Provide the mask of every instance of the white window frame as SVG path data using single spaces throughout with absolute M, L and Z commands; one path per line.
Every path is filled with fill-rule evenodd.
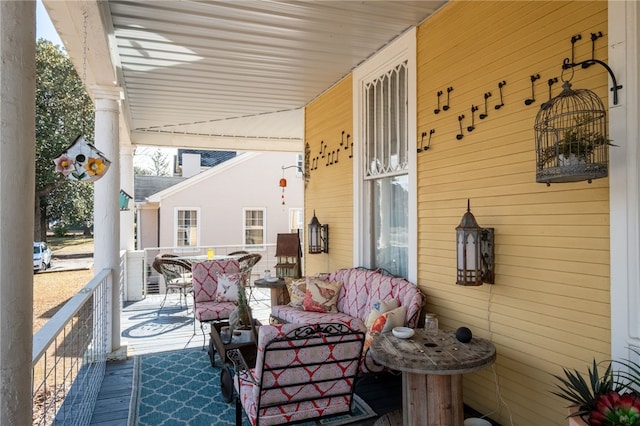
M 200 236 L 202 215 L 199 207 L 174 207 L 174 215 L 173 224 L 174 228 L 173 235 L 173 246 L 176 248 L 175 251 L 181 253 L 188 253 L 195 252 L 199 251 L 199 245 L 201 241 L 201 234 Z M 177 234 L 179 226 L 178 222 L 179 218 L 179 211 L 195 211 L 196 213 L 197 224 L 196 225 L 196 238 L 197 240 L 195 246 L 178 246 L 178 236 Z
M 415 27 L 407 31 L 382 51 L 354 70 L 353 75 L 353 134 L 354 147 L 353 180 L 354 184 L 353 247 L 353 264 L 367 266 L 370 261 L 371 237 L 370 231 L 371 227 L 370 218 L 367 206 L 371 206 L 371 201 L 364 184 L 364 146 L 362 139 L 364 122 L 363 117 L 364 84 L 378 77 L 403 61 L 407 61 L 407 74 L 408 94 L 407 103 L 408 128 L 407 132 L 408 144 L 409 211 L 408 226 L 408 279 L 413 282 L 417 282 L 417 203 L 416 142 L 417 138 L 416 121 L 417 108 L 416 61 L 416 31 Z
M 244 249 L 249 249 L 252 251 L 262 251 L 266 250 L 267 238 L 267 211 L 266 207 L 245 207 L 242 211 L 242 233 L 241 238 Z M 247 244 L 246 239 L 246 231 L 248 228 L 246 225 L 246 214 L 250 211 L 263 211 L 262 237 L 263 235 L 263 245 L 251 245 Z

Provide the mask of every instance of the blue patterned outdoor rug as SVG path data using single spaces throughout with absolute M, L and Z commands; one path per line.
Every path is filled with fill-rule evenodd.
M 134 369 L 133 388 L 130 407 L 129 426 L 147 425 L 152 426 L 198 426 L 213 425 L 218 426 L 235 425 L 235 402 L 227 403 L 222 399 L 220 383 L 220 368 L 211 366 L 207 352 L 196 348 L 176 351 L 137 356 L 134 359 Z M 376 416 L 375 412 L 356 395 L 353 414 L 335 417 L 317 423 L 324 426 L 335 426 L 349 424 L 355 425 L 358 421 Z M 243 425 L 250 425 L 247 417 L 243 413 Z M 305 423 L 300 426 L 314 426 L 316 423 Z

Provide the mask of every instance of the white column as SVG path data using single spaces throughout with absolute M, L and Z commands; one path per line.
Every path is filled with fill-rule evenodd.
M 611 286 L 611 352 L 614 359 L 635 359 L 629 351 L 629 347 L 640 348 L 640 313 L 637 308 L 640 300 L 640 151 L 637 144 L 640 139 L 640 127 L 638 121 L 640 112 L 640 5 L 637 1 L 608 1 L 608 39 L 609 43 L 608 62 L 622 88 L 618 93 L 619 99 L 618 105 L 613 105 L 609 94 L 609 136 L 617 147 L 610 147 L 609 184 L 610 208 L 610 264 Z
M 134 180 L 133 161 L 134 147 L 130 145 L 126 146 L 122 144 L 120 146 L 120 188 L 132 197 L 134 197 Z M 134 243 L 134 199 L 129 200 L 129 210 L 120 212 L 120 250 L 135 250 Z M 128 136 L 121 133 L 121 140 Z
M 104 176 L 95 182 L 94 193 L 94 269 L 96 273 L 106 268 L 113 270 L 109 301 L 110 318 L 109 323 L 111 334 L 107 346 L 114 352 L 120 348 L 120 290 L 119 285 L 120 265 L 119 256 L 120 218 L 119 201 L 120 179 L 119 130 L 119 92 L 115 86 L 93 86 L 92 91 L 95 98 L 95 145 L 111 162 L 110 168 Z
M 35 154 L 35 1 L 10 2 L 0 1 L 0 8 L 0 425 L 31 424 L 31 394 L 33 299 L 32 245 L 34 232 Z

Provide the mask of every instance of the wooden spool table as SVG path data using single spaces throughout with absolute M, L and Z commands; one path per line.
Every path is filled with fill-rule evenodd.
M 269 288 L 270 292 L 271 306 L 280 305 L 284 305 L 289 303 L 289 295 L 286 287 L 285 280 L 281 278 L 269 280 L 263 278 L 261 279 L 256 279 L 254 282 L 254 286 L 258 288 Z
M 462 426 L 464 421 L 462 374 L 476 371 L 485 368 L 494 362 L 496 358 L 495 346 L 488 340 L 475 337 L 468 343 L 459 342 L 452 331 L 439 330 L 438 336 L 427 336 L 423 329 L 416 329 L 413 337 L 409 339 L 399 339 L 390 332 L 381 334 L 374 339 L 369 349 L 374 359 L 379 363 L 389 368 L 402 371 L 403 389 L 403 422 L 405 426 L 439 426 L 443 425 Z

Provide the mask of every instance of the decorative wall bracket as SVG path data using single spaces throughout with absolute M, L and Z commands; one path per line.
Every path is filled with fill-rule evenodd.
M 571 39 L 571 59 L 565 58 L 563 61 L 562 69 L 572 69 L 577 66 L 579 66 L 585 69 L 595 64 L 602 65 L 608 72 L 612 80 L 613 85 L 610 90 L 613 92 L 613 104 L 618 105 L 618 90 L 623 88 L 623 86 L 618 84 L 614 74 L 610 67 L 604 62 L 595 58 L 595 41 L 603 36 L 602 32 L 597 33 L 591 33 L 592 51 L 592 55 L 591 59 L 586 60 L 576 63 L 574 57 L 575 49 L 575 43 L 582 39 L 581 34 L 574 35 Z

